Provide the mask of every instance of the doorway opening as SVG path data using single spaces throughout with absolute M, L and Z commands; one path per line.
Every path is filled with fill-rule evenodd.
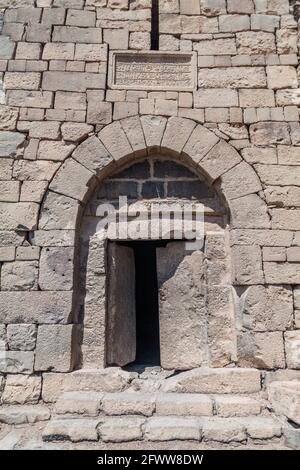
M 143 241 L 121 242 L 121 244 L 131 248 L 134 252 L 135 270 L 135 298 L 136 320 L 136 356 L 135 361 L 131 364 L 134 366 L 156 366 L 160 365 L 160 341 L 159 318 L 159 300 L 157 270 L 157 248 L 166 246 L 169 241 L 165 240 L 159 240 L 157 241 Z

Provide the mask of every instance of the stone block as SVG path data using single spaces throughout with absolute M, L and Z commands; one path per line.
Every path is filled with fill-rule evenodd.
M 123 156 L 128 155 L 132 153 L 132 149 L 129 143 L 125 133 L 121 126 L 119 122 L 116 122 L 106 127 L 101 131 L 99 132 L 98 136 L 106 148 L 115 160 L 117 160 Z
M 232 226 L 235 228 L 246 228 L 251 229 L 266 228 L 270 227 L 269 215 L 267 211 L 267 207 L 264 201 L 256 194 L 245 196 L 231 201 L 230 203 Z
M 11 89 L 32 90 L 39 90 L 40 84 L 41 74 L 36 72 L 6 72 L 4 80 L 4 85 L 7 90 Z
M 262 262 L 261 249 L 257 246 L 233 246 L 232 249 L 234 263 L 233 270 L 233 275 L 234 283 L 238 285 L 243 285 L 260 284 L 264 282 L 264 277 L 262 267 Z
M 268 88 L 275 89 L 283 89 L 288 87 L 293 88 L 298 88 L 298 82 L 297 78 L 296 69 L 292 66 L 269 66 L 266 68 L 267 74 Z
M 250 126 L 250 133 L 251 143 L 258 146 L 262 146 L 280 144 L 290 144 L 290 138 L 288 125 L 286 123 L 274 122 L 259 122 L 261 123 L 254 124 Z
M 246 434 L 245 429 L 242 423 L 234 419 L 217 418 L 215 417 L 213 418 L 205 418 L 201 419 L 200 424 L 202 428 L 203 436 L 203 441 L 217 441 L 225 443 L 236 442 L 240 442 L 246 440 Z
M 229 417 L 259 415 L 262 407 L 260 401 L 248 397 L 240 396 L 224 396 L 220 395 L 214 397 L 216 413 L 222 417 Z
M 27 351 L 34 350 L 36 341 L 36 326 L 29 324 L 11 324 L 7 326 L 7 337 L 8 345 L 10 350 L 20 350 Z
M 38 405 L 25 405 L 21 406 L 12 406 L 0 409 L 0 422 L 12 425 L 28 424 L 28 423 L 32 424 L 41 421 L 46 421 L 50 419 L 50 413 L 49 409 L 44 406 Z
M 234 199 L 240 197 L 245 196 L 249 194 L 259 192 L 262 188 L 260 181 L 257 175 L 251 166 L 244 162 L 241 162 L 222 175 L 221 180 L 221 187 L 227 199 Z M 236 185 L 237 181 L 239 181 L 240 185 Z
M 41 325 L 38 329 L 35 364 L 34 367 L 36 371 L 46 371 L 69 372 L 73 366 L 72 349 L 73 339 L 77 329 L 76 325 Z
M 88 190 L 88 187 L 92 185 L 93 174 L 87 169 L 75 160 L 69 157 L 63 164 L 60 169 L 56 174 L 53 179 L 49 187 L 52 191 L 71 197 L 80 201 L 84 199 Z
M 62 92 L 58 91 L 55 95 L 55 108 L 58 109 L 81 110 L 85 110 L 87 106 L 86 103 L 86 97 L 85 93 L 69 92 Z
M 136 417 L 110 417 L 102 420 L 98 426 L 98 430 L 101 441 L 106 442 L 126 442 L 140 440 L 142 437 L 142 426 L 146 420 L 144 418 Z
M 6 291 L 21 291 L 38 290 L 38 261 L 15 261 L 10 263 L 4 263 L 2 267 L 1 274 L 1 290 Z
M 260 391 L 261 387 L 261 381 L 260 372 L 255 369 L 231 368 L 207 368 L 201 367 L 201 368 L 192 370 L 192 371 L 183 372 L 179 375 L 166 379 L 162 387 L 161 391 L 166 392 L 195 393 L 199 394 L 206 393 L 224 394 L 239 393 L 254 393 Z
M 248 55 L 259 54 L 268 54 L 276 52 L 275 38 L 274 34 L 266 32 L 260 31 L 259 32 L 253 31 L 244 31 L 236 34 L 238 53 Z
M 84 92 L 88 89 L 105 89 L 106 83 L 106 75 L 99 73 L 77 72 L 51 71 L 47 71 L 49 72 L 44 72 L 43 77 L 42 87 L 44 90 L 57 91 L 61 91 Z
M 93 131 L 93 126 L 83 123 L 70 122 L 68 123 L 63 123 L 61 127 L 61 131 L 63 139 L 67 141 L 78 142 L 86 137 L 89 133 Z
M 60 161 L 64 160 L 71 154 L 75 147 L 75 145 L 71 144 L 67 144 L 61 141 L 41 140 L 39 144 L 37 156 L 38 159 L 45 160 Z
M 55 406 L 55 410 L 56 414 L 61 415 L 76 415 L 88 417 L 94 417 L 98 416 L 100 409 L 101 402 L 103 395 L 98 393 L 88 392 L 64 392 L 57 401 Z
M 144 435 L 147 440 L 152 441 L 185 440 L 194 440 L 199 441 L 201 436 L 200 426 L 197 419 L 192 417 L 185 418 L 181 417 L 155 417 L 148 420 L 144 428 Z
M 39 283 L 40 289 L 49 291 L 58 290 L 71 290 L 73 285 L 73 247 L 59 247 L 57 248 L 51 247 L 42 248 L 40 262 Z
M 130 34 L 129 43 L 129 47 L 130 49 L 141 50 L 150 50 L 151 46 L 151 37 L 150 33 L 146 32 L 133 32 Z
M 69 26 L 91 27 L 95 26 L 96 20 L 96 15 L 94 11 L 84 10 L 69 9 L 67 13 L 66 23 L 65 24 Z
M 285 343 L 286 358 L 287 362 L 287 367 L 293 369 L 300 369 L 300 331 L 298 330 L 296 331 L 289 331 L 284 333 Z
M 137 152 L 143 153 L 146 148 L 146 144 L 144 135 L 139 117 L 131 117 L 122 120 L 121 125 L 133 150 Z
M 15 259 L 15 247 L 0 247 L 0 262 L 14 261 Z
M 6 381 L 5 388 L 1 399 L 4 404 L 16 405 L 31 404 L 37 404 L 40 398 L 41 388 L 41 377 L 36 375 L 8 375 Z
M 254 8 L 253 1 L 251 0 L 227 0 L 227 9 L 228 13 L 246 14 L 250 14 L 254 13 Z
M 221 15 L 219 18 L 219 26 L 220 32 L 229 32 L 227 33 L 243 31 L 250 29 L 250 20 L 248 16 L 246 15 L 241 15 L 237 14 L 233 15 L 226 14 L 228 15 Z
M 193 122 L 185 119 L 173 117 L 168 120 L 168 122 L 163 138 L 161 145 L 167 149 L 170 149 L 180 153 L 188 140 L 195 126 Z
M 103 41 L 109 45 L 109 49 L 112 50 L 120 50 L 124 49 L 127 50 L 129 45 L 129 33 L 127 30 L 123 29 L 104 29 L 104 34 Z
M 70 42 L 73 43 L 102 44 L 102 33 L 101 28 L 97 28 L 89 27 L 84 28 L 73 26 L 54 26 L 52 38 L 52 42 L 59 42 L 66 43 Z
M 226 1 L 224 0 L 200 0 L 200 4 L 201 14 L 208 16 L 215 16 L 219 15 L 226 14 Z
M 293 312 L 293 298 L 291 288 L 279 286 L 251 286 L 244 294 L 241 298 L 241 305 L 242 323 L 245 328 L 256 331 L 284 331 L 292 326 Z
M 240 334 L 237 339 L 238 362 L 241 367 L 254 367 L 264 369 L 268 369 L 285 368 L 285 356 L 284 351 L 283 336 L 281 332 L 274 332 L 258 333 L 246 332 Z
M 3 202 L 5 203 L 0 203 L 0 225 L 3 230 L 21 230 L 25 231 L 34 230 L 37 225 L 37 220 L 39 208 L 39 205 L 35 203 L 27 203 L 23 202 L 17 203 L 7 203 Z
M 0 372 L 7 374 L 29 374 L 33 373 L 34 352 L 29 351 L 0 351 Z
M 72 309 L 72 292 L 49 292 L 34 291 L 30 292 L 0 292 L 0 322 L 13 323 L 43 323 L 47 324 L 56 323 L 67 323 L 69 319 Z
M 18 202 L 19 198 L 20 186 L 20 182 L 16 181 L 1 181 L 0 194 L 0 201 L 3 202 Z
M 152 416 L 155 408 L 155 395 L 144 393 L 129 393 L 123 392 L 121 393 L 117 393 L 105 394 L 102 401 L 101 408 L 104 413 L 108 415 L 137 415 Z
M 230 38 L 228 39 L 212 39 L 200 41 L 199 43 L 195 43 L 194 48 L 197 52 L 199 56 L 216 55 L 225 55 L 229 54 L 234 55 L 237 53 L 235 40 Z
M 15 44 L 9 37 L 3 36 L 0 39 L 0 59 L 12 59 L 15 48 Z
M 244 67 L 204 68 L 200 68 L 198 74 L 198 84 L 199 88 L 230 88 L 234 89 L 239 88 L 265 88 L 267 83 L 265 71 L 264 67 L 257 67 L 253 66 L 251 67 Z
M 274 382 L 269 385 L 268 390 L 269 399 L 271 403 L 272 407 L 277 415 L 286 417 L 293 422 L 300 425 L 300 387 L 298 381 L 283 381 L 281 382 Z
M 271 417 L 250 417 L 242 419 L 242 420 L 247 430 L 247 434 L 253 439 L 271 439 L 275 437 L 280 437 L 282 434 L 282 426 L 280 422 Z
M 21 246 L 17 247 L 16 254 L 16 259 L 20 261 L 30 261 L 39 260 L 40 251 L 40 247 L 34 246 L 28 245 L 30 246 Z
M 209 151 L 218 143 L 219 139 L 215 134 L 204 127 L 198 124 L 193 131 L 187 143 L 183 148 L 183 152 L 190 157 L 197 163 L 202 160 Z
M 117 120 L 124 119 L 128 117 L 134 116 L 138 115 L 138 103 L 136 103 L 130 102 L 132 103 L 124 102 L 115 102 L 114 107 L 113 120 Z M 108 110 L 108 118 L 104 119 L 109 121 L 108 122 L 108 123 L 112 121 L 111 114 L 111 104 L 109 103 L 105 103 L 106 106 Z
M 72 43 L 66 42 L 68 43 L 50 43 L 46 44 L 43 50 L 42 60 L 73 60 L 74 58 L 75 45 Z
M 274 107 L 275 103 L 274 90 L 270 90 L 256 89 L 258 90 L 241 89 L 239 91 L 240 107 L 248 107 L 252 108 L 259 107 L 259 108 L 264 107 Z
M 213 414 L 213 405 L 212 401 L 210 397 L 205 395 L 191 394 L 167 393 L 159 393 L 156 398 L 156 407 L 155 411 L 157 415 L 167 416 L 171 415 L 172 416 L 209 416 Z
M 7 98 L 9 106 L 16 106 L 34 108 L 50 108 L 52 105 L 52 101 L 53 93 L 51 92 L 37 91 L 15 90 L 11 90 L 7 92 Z
M 80 421 L 77 419 L 52 419 L 47 425 L 44 429 L 43 434 L 43 440 L 47 441 L 60 440 L 69 440 L 73 442 L 90 441 L 98 441 L 97 425 L 99 422 L 99 418 L 98 420 L 92 419 L 81 419 Z
M 41 56 L 41 44 L 37 43 L 19 42 L 17 46 L 16 54 L 15 58 L 18 59 L 35 60 L 39 60 Z
M 128 372 L 118 367 L 109 368 L 109 367 L 104 369 L 80 369 L 69 374 L 65 377 L 64 388 L 65 391 L 83 391 L 106 392 L 110 393 L 115 392 L 121 392 L 128 388 L 133 379 L 137 378 L 137 373 L 132 372 Z
M 29 136 L 32 138 L 42 139 L 45 138 L 56 140 L 60 137 L 60 124 L 61 123 L 52 121 L 53 122 L 39 122 L 34 125 L 31 125 L 29 131 Z
M 291 284 L 295 285 L 300 283 L 300 278 L 298 265 L 295 263 L 281 263 L 265 262 L 264 265 L 265 278 L 267 283 L 274 284 Z
M 22 153 L 22 149 L 25 138 L 25 135 L 18 132 L 14 132 L 2 131 L 0 134 L 0 157 L 11 157 L 20 156 Z
M 47 181 L 24 181 L 22 184 L 21 190 L 20 201 L 23 202 L 33 202 L 40 203 L 42 200 L 46 190 L 48 183 Z
M 52 29 L 50 25 L 40 24 L 30 24 L 30 22 L 26 29 L 26 33 L 25 37 L 26 41 L 31 42 L 43 43 L 47 43 L 50 42 Z
M 197 108 L 202 108 L 210 107 L 208 108 L 218 107 L 216 108 L 223 107 L 229 107 L 238 106 L 238 94 L 236 90 L 224 89 L 219 89 L 213 88 L 215 89 L 203 89 L 197 90 L 194 94 L 194 106 Z
M 39 225 L 39 229 L 54 230 L 66 230 L 75 229 L 77 216 L 79 209 L 79 202 L 71 198 L 60 195 L 50 191 L 47 194 L 43 203 L 41 215 Z

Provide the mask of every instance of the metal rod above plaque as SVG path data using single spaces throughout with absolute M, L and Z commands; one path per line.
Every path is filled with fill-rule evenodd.
M 121 51 L 114 51 L 110 53 L 109 68 L 109 88 L 114 89 L 145 90 L 182 91 L 192 91 L 196 89 L 197 81 L 197 58 L 196 53 L 151 51 L 143 52 Z

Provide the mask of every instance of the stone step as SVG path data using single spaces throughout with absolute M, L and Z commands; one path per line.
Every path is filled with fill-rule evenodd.
M 282 434 L 282 425 L 275 417 L 264 417 L 230 418 L 213 417 L 169 416 L 148 417 L 126 416 L 118 417 L 114 416 L 95 419 L 53 419 L 46 426 L 43 433 L 43 441 L 68 440 L 75 442 L 84 441 L 127 442 L 136 440 L 159 441 L 182 440 L 190 440 L 210 442 L 215 441 L 224 443 L 253 441 L 270 440 L 274 438 L 280 438 Z
M 63 418 L 74 417 L 95 417 L 101 414 L 112 416 L 137 415 L 148 416 L 156 415 L 161 416 L 212 416 L 216 414 L 223 417 L 227 417 L 257 415 L 261 413 L 263 405 L 260 399 L 246 396 L 232 395 L 218 395 L 196 394 L 174 393 L 161 393 L 123 392 L 119 393 L 73 392 L 64 392 L 57 402 L 55 408 L 55 413 Z
M 230 394 L 244 394 L 255 393 L 261 390 L 261 371 L 251 368 L 206 368 L 202 367 L 173 375 L 167 378 L 157 378 L 157 389 L 163 392 L 197 393 Z M 118 367 L 111 367 L 104 369 L 83 369 L 67 374 L 62 385 L 64 391 L 78 391 L 107 392 L 112 393 L 117 392 L 121 392 L 130 388 L 134 390 L 134 385 L 136 381 L 141 381 L 143 375 L 136 372 L 127 372 Z
M 46 406 L 38 405 L 21 405 L 17 406 L 1 406 L 0 411 L 0 423 L 3 423 L 11 425 L 26 424 L 31 423 L 35 423 L 39 421 L 45 421 L 50 419 L 51 415 L 49 410 Z

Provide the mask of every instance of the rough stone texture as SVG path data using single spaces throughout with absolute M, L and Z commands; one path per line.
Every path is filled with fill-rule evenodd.
M 163 391 L 194 393 L 249 393 L 259 391 L 261 387 L 260 380 L 260 373 L 256 370 L 238 368 L 240 369 L 212 369 L 200 368 L 192 371 L 184 372 L 177 377 L 167 379 L 163 387 Z
M 121 393 L 106 394 L 103 398 L 101 408 L 107 415 L 126 415 L 126 414 L 150 416 L 153 414 L 155 407 L 155 396 L 148 394 L 142 394 L 126 393 Z
M 49 422 L 43 432 L 43 438 L 45 441 L 60 440 L 71 440 L 72 442 L 89 441 L 98 441 L 97 426 L 99 421 L 90 419 L 80 420 L 80 426 L 78 426 L 78 419 L 61 419 L 63 420 L 56 419 Z
M 123 193 L 138 199 L 166 196 L 174 201 L 190 200 L 204 204 L 206 238 L 200 265 L 195 262 L 187 270 L 175 264 L 174 285 L 165 291 L 175 315 L 161 325 L 163 366 L 170 363 L 166 350 L 176 358 L 172 365 L 179 369 L 196 366 L 227 367 L 223 373 L 234 376 L 223 384 L 217 368 L 201 386 L 209 390 L 252 390 L 253 381 L 236 366 L 244 365 L 261 368 L 266 380 L 298 380 L 300 311 L 299 291 L 300 279 L 300 185 L 300 137 L 299 114 L 297 5 L 287 0 L 167 0 L 159 1 L 159 49 L 167 54 L 193 54 L 195 86 L 187 87 L 180 72 L 182 65 L 176 60 L 176 73 L 157 62 L 158 73 L 149 81 L 149 70 L 138 72 L 133 77 L 155 85 L 125 89 L 111 88 L 112 49 L 143 54 L 151 48 L 151 2 L 147 0 L 13 0 L 8 4 L 0 0 L 1 10 L 0 65 L 0 306 L 1 370 L 6 382 L 5 401 L 9 395 L 18 403 L 37 399 L 40 375 L 33 375 L 35 364 L 44 374 L 42 399 L 53 403 L 65 385 L 75 391 L 100 392 L 123 392 L 135 377 L 117 369 L 104 372 L 106 345 L 106 277 L 109 270 L 104 262 L 104 252 L 94 248 L 99 200 L 96 195 L 111 191 L 116 199 L 120 193 L 117 181 L 102 182 L 124 168 L 130 174 L 129 164 L 147 156 L 150 162 L 146 179 L 121 176 Z M 106 419 L 100 424 L 87 421 L 84 432 L 76 430 L 75 423 L 64 424 L 66 437 L 76 440 L 88 438 L 118 442 L 143 438 L 144 418 Z M 203 428 L 218 442 L 268 439 L 281 436 L 281 429 L 273 420 L 243 417 L 243 421 L 218 422 Z M 219 400 L 220 413 L 232 417 L 235 411 L 257 413 L 257 405 L 244 399 L 234 401 L 231 396 Z M 157 172 L 155 159 L 162 156 L 184 163 L 174 180 L 172 173 Z M 203 267 L 205 273 L 198 297 L 190 283 Z M 145 392 L 153 395 L 153 380 L 137 379 Z M 81 366 L 97 368 L 72 374 L 64 380 L 61 373 Z M 117 63 L 126 69 L 125 78 L 134 65 L 127 58 Z M 12 448 L 18 447 L 18 439 L 13 433 L 6 443 Z M 297 438 L 293 428 L 286 432 L 294 446 Z M 179 432 L 181 438 L 195 431 L 192 426 Z M 218 241 L 212 242 L 208 232 L 219 232 Z M 175 436 L 171 422 L 165 437 Z M 59 419 L 49 438 L 63 425 Z M 259 385 L 258 372 L 253 370 L 255 387 Z M 190 314 L 197 305 L 198 321 Z M 164 382 L 187 380 L 181 376 Z M 194 181 L 185 168 L 195 171 Z M 235 374 L 245 377 L 238 385 Z M 198 393 L 200 379 L 193 385 Z M 184 87 L 175 85 L 180 79 Z
M 274 410 L 277 415 L 282 415 L 286 417 L 295 423 L 300 425 L 300 387 L 298 381 L 293 381 L 289 382 L 274 382 L 269 385 L 268 390 L 269 398 L 272 406 Z
M 20 406 L 2 407 L 0 411 L 0 422 L 8 424 L 19 424 L 34 423 L 40 421 L 45 421 L 49 420 L 50 416 L 49 409 L 45 407 L 40 405 L 34 406 L 26 405 Z
M 154 417 L 147 421 L 145 428 L 145 436 L 147 440 L 154 441 L 181 440 L 200 440 L 200 427 L 197 419 L 193 418 L 169 417 Z
M 56 414 L 61 415 L 83 415 L 87 417 L 94 417 L 99 414 L 100 406 L 103 395 L 98 393 L 84 392 L 65 392 L 60 397 L 55 406 L 55 410 Z
M 159 393 L 156 398 L 156 405 L 155 410 L 156 414 L 166 416 L 170 415 L 174 416 L 178 415 L 185 416 L 209 416 L 213 414 L 213 405 L 212 401 L 209 396 L 193 394 Z
M 54 370 L 60 372 L 66 372 L 72 369 L 72 351 L 71 353 L 72 338 L 76 330 L 75 325 L 41 325 L 38 329 L 36 352 L 35 370 L 41 371 Z
M 41 392 L 41 377 L 36 375 L 26 376 L 28 375 L 8 375 L 6 381 L 5 389 L 2 395 L 1 399 L 4 404 L 18 404 L 22 405 L 26 403 L 36 404 L 39 400 Z

